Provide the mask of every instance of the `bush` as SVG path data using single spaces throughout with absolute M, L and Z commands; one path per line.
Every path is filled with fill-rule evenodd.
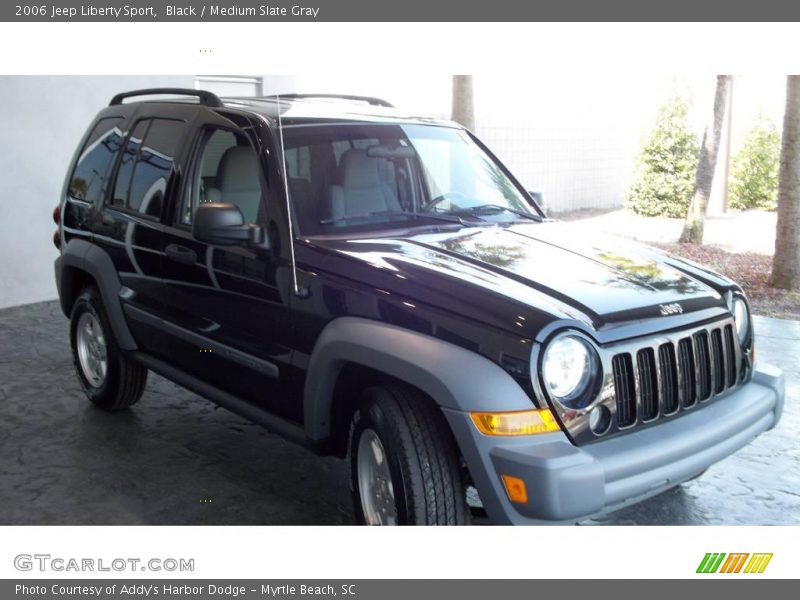
M 729 207 L 738 210 L 755 209 L 776 210 L 779 175 L 781 137 L 774 123 L 762 116 L 757 121 L 747 135 L 742 147 L 732 160 Z
M 645 143 L 637 160 L 637 173 L 626 199 L 626 206 L 634 212 L 646 216 L 685 217 L 693 191 L 699 150 L 697 139 L 688 124 L 688 104 L 676 94 L 660 109 L 652 131 Z

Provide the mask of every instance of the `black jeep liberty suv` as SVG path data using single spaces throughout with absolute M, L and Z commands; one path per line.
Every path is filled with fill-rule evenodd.
M 492 522 L 501 524 L 572 523 L 634 503 L 689 480 L 779 422 L 785 393 L 782 372 L 754 359 L 754 334 L 747 301 L 739 285 L 696 264 L 622 241 L 586 239 L 567 224 L 547 220 L 534 198 L 472 133 L 451 122 L 408 116 L 378 98 L 302 96 L 221 99 L 205 90 L 155 89 L 119 94 L 99 113 L 77 149 L 56 212 L 58 257 L 55 268 L 62 310 L 71 320 L 71 341 L 78 378 L 91 402 L 110 411 L 128 407 L 141 398 L 149 369 L 320 454 L 350 457 L 356 518 L 367 524 L 462 524 L 481 508 Z

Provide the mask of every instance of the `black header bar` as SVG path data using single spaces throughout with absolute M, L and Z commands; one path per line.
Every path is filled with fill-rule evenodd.
M 168 3 L 161 0 L 54 0 L 50 2 L 27 2 L 18 0 L 0 5 L 0 21 L 15 22 L 75 21 L 80 22 L 268 22 L 272 21 L 341 22 L 690 22 L 771 22 L 800 21 L 800 3 L 783 0 L 608 0 L 311 0 L 288 1 L 244 0 L 225 2 L 208 2 L 189 0 Z

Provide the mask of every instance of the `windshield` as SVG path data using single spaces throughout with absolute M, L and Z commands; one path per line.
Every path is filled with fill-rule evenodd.
M 479 147 L 465 131 L 454 128 L 427 125 L 377 124 L 356 124 L 297 125 L 284 127 L 284 142 L 289 188 L 302 236 L 347 234 L 416 227 L 446 226 L 449 221 L 454 227 L 540 218 L 524 194 L 496 162 Z

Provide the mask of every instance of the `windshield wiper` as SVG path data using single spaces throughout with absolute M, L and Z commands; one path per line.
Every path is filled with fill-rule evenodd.
M 478 206 L 451 211 L 454 214 L 459 212 L 477 216 L 481 213 L 487 214 L 499 212 L 509 212 L 518 216 L 537 222 L 542 222 L 542 218 L 540 216 L 505 206 L 494 204 L 483 204 Z
M 428 212 L 416 212 L 394 211 L 382 211 L 370 213 L 370 215 L 381 216 L 405 216 L 426 218 L 454 223 L 458 223 L 463 226 L 470 227 L 476 226 L 476 224 L 466 221 L 459 215 Z
M 375 211 L 367 214 L 349 217 L 355 219 L 359 218 L 372 217 L 419 217 L 459 224 L 466 227 L 473 227 L 479 224 L 466 221 L 459 215 L 454 214 L 428 213 L 397 211 Z M 341 220 L 347 221 L 348 217 L 341 219 L 325 219 L 319 222 L 323 225 L 329 225 Z

